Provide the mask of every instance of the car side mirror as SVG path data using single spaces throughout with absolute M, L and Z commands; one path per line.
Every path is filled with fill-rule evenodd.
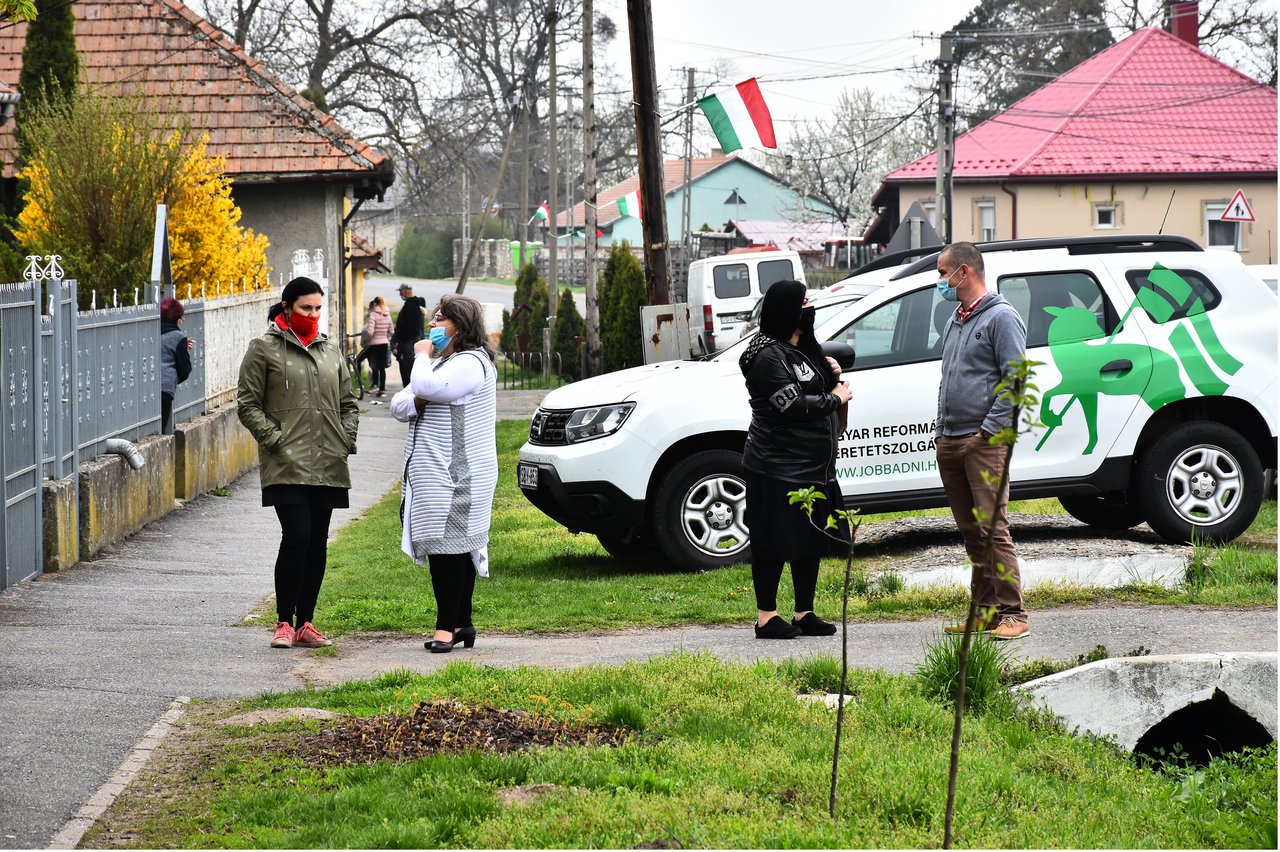
M 848 343 L 836 340 L 830 340 L 820 344 L 824 356 L 833 358 L 840 366 L 842 371 L 848 371 L 853 368 L 856 356 L 855 351 Z

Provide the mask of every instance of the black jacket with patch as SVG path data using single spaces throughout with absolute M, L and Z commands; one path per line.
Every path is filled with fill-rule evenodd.
M 811 485 L 826 483 L 835 479 L 835 457 L 838 429 L 839 398 L 827 390 L 821 365 L 816 365 L 799 349 L 759 334 L 739 360 L 750 397 L 752 417 L 743 453 L 744 469 L 786 482 Z

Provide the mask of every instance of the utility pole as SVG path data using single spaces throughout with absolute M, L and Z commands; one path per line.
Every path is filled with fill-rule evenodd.
M 935 195 L 936 223 L 944 244 L 952 243 L 952 186 L 954 162 L 954 131 L 955 113 L 953 99 L 953 35 L 947 32 L 940 38 L 940 56 L 936 63 L 939 69 L 939 84 L 938 88 L 939 104 L 937 139 Z
M 593 0 L 583 0 L 583 147 L 585 243 L 584 268 L 586 295 L 586 376 L 600 375 L 603 371 L 603 357 L 600 333 L 599 300 L 596 264 L 598 212 L 596 208 L 597 198 L 597 144 L 594 101 Z
M 530 169 L 529 148 L 528 81 L 527 76 L 522 83 L 521 96 L 521 107 L 520 117 L 523 121 L 522 140 L 523 167 L 522 176 L 522 194 L 521 198 L 519 263 L 521 268 L 528 262 L 528 224 L 530 216 L 529 203 L 529 173 Z M 519 276 L 520 268 L 514 272 Z
M 682 272 L 679 279 L 683 282 L 687 300 L 687 279 L 691 250 L 691 238 L 692 140 L 695 91 L 695 69 L 687 67 L 686 95 L 685 99 L 686 111 L 681 222 L 681 255 L 680 259 Z
M 544 352 L 551 352 L 558 310 L 559 292 L 557 277 L 557 265 L 558 245 L 556 221 L 558 208 L 557 195 L 557 83 L 556 60 L 556 25 L 558 21 L 558 13 L 552 0 L 546 12 L 549 33 L 549 203 L 550 251 L 548 271 L 549 307 L 548 323 L 544 333 Z M 544 363 L 549 363 L 549 357 Z
M 639 176 L 646 279 L 649 303 L 655 305 L 670 304 L 665 205 L 664 172 L 660 140 L 651 9 L 649 0 L 628 0 L 627 5 L 633 78 L 633 91 L 638 143 Z
M 471 209 L 470 198 L 470 192 L 467 169 L 464 167 L 462 176 L 463 188 L 463 211 L 461 232 L 462 234 L 462 252 L 464 259 L 469 253 L 470 241 L 470 213 Z

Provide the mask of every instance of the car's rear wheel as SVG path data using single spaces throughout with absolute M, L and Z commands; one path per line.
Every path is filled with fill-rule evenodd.
M 1219 423 L 1201 421 L 1178 425 L 1160 438 L 1144 453 L 1138 467 L 1136 483 L 1137 498 L 1146 520 L 1159 535 L 1172 541 L 1185 542 L 1193 540 L 1216 543 L 1232 540 L 1245 531 L 1255 518 L 1262 501 L 1263 470 L 1257 454 L 1252 447 L 1239 433 Z
M 742 475 L 742 454 L 727 450 L 707 450 L 695 453 L 677 463 L 664 476 L 655 493 L 654 525 L 663 555 L 673 564 L 680 567 L 704 569 L 717 568 L 749 560 L 749 533 L 745 521 L 746 490 Z
M 1076 519 L 1089 526 L 1102 529 L 1119 530 L 1129 529 L 1141 523 L 1144 519 L 1139 507 L 1123 500 L 1122 496 L 1070 495 L 1058 497 L 1059 501 L 1066 512 Z

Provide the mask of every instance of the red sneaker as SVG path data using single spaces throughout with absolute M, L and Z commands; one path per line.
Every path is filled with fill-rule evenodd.
M 274 648 L 291 648 L 295 639 L 295 633 L 293 627 L 287 622 L 282 621 L 277 624 L 270 646 Z
M 314 627 L 311 622 L 305 622 L 296 632 L 293 639 L 293 645 L 299 647 L 323 647 L 331 645 L 332 641 L 327 638 Z

